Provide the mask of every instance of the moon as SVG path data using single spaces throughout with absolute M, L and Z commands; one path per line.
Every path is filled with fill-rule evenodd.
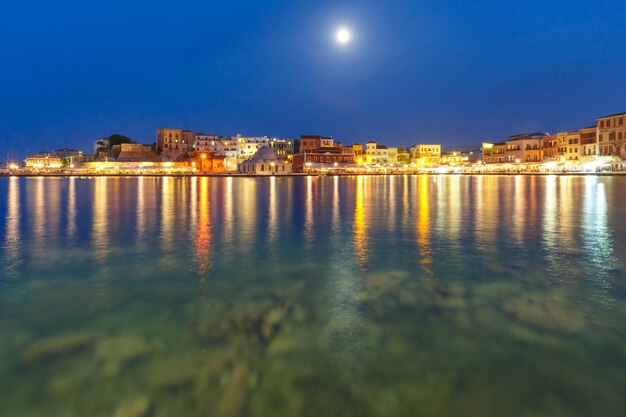
M 347 28 L 343 27 L 338 30 L 336 34 L 336 39 L 338 43 L 344 45 L 350 42 L 351 38 L 352 37 L 350 32 Z

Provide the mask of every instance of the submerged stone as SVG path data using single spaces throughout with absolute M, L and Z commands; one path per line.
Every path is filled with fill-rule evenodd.
M 106 361 L 118 361 L 122 362 L 139 358 L 146 356 L 153 352 L 154 348 L 151 343 L 141 336 L 127 335 L 109 337 L 101 341 L 96 345 L 95 354 L 97 358 Z
M 150 411 L 151 405 L 150 399 L 146 395 L 141 395 L 124 402 L 118 407 L 112 417 L 144 417 L 148 415 Z
M 200 332 L 202 336 L 214 339 L 218 339 L 227 340 L 231 342 L 265 342 L 271 338 L 276 332 L 283 321 L 287 316 L 290 310 L 288 305 L 267 305 L 251 310 L 236 312 L 229 315 L 220 321 L 208 323 L 201 327 Z
M 233 371 L 232 377 L 220 399 L 218 407 L 218 417 L 236 417 L 241 415 L 245 407 L 251 381 L 253 378 L 252 372 L 249 364 L 245 362 L 240 362 L 235 367 Z
M 567 301 L 553 295 L 540 293 L 528 293 L 516 298 L 504 301 L 502 306 L 503 310 L 522 322 L 545 329 L 569 332 L 573 332 L 581 330 L 586 326 L 584 316 L 579 312 L 571 307 Z
M 96 342 L 98 335 L 94 333 L 79 333 L 53 337 L 46 339 L 38 340 L 26 347 L 19 355 L 19 363 L 23 365 L 29 365 L 35 363 L 78 352 L 91 346 Z

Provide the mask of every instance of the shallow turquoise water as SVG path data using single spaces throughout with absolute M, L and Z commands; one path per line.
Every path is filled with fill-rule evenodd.
M 0 228 L 2 235 L 0 294 L 0 416 L 418 416 L 625 416 L 626 406 L 626 178 L 533 176 L 392 176 L 387 177 L 269 178 L 0 178 Z

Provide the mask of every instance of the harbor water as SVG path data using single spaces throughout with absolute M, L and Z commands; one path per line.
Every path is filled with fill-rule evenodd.
M 626 411 L 626 178 L 585 176 L 402 176 L 232 178 L 194 177 L 0 178 L 0 416 L 119 417 L 166 416 L 266 417 L 329 416 L 624 417 Z

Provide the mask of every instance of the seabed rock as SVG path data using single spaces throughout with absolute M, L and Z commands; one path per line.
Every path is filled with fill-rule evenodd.
M 149 355 L 154 351 L 154 346 L 142 336 L 126 335 L 110 337 L 99 342 L 95 348 L 95 354 L 96 358 L 104 362 L 102 371 L 104 375 L 114 376 L 119 373 L 123 363 L 139 359 Z
M 575 332 L 581 330 L 587 325 L 583 315 L 579 312 L 571 307 L 567 301 L 553 295 L 541 293 L 529 293 L 516 298 L 504 301 L 502 306 L 503 310 L 521 321 L 534 326 L 549 330 L 554 330 L 568 332 Z
M 265 305 L 251 310 L 232 313 L 225 318 L 217 322 L 207 323 L 200 328 L 200 334 L 205 337 L 212 339 L 226 340 L 230 342 L 238 343 L 261 342 L 266 342 L 275 334 L 282 322 L 288 315 L 290 311 L 290 307 L 284 303 L 277 305 Z
M 38 340 L 28 346 L 20 353 L 18 361 L 22 365 L 28 365 L 66 355 L 72 354 L 90 347 L 95 343 L 98 338 L 97 333 L 77 333 L 43 339 Z
M 124 402 L 118 407 L 112 417 L 144 417 L 148 415 L 150 411 L 151 407 L 151 403 L 149 398 L 145 395 L 141 395 Z
M 254 379 L 253 373 L 249 364 L 245 362 L 240 362 L 234 368 L 232 376 L 221 397 L 218 406 L 218 417 L 236 417 L 241 415 L 246 405 L 248 393 L 251 383 Z

